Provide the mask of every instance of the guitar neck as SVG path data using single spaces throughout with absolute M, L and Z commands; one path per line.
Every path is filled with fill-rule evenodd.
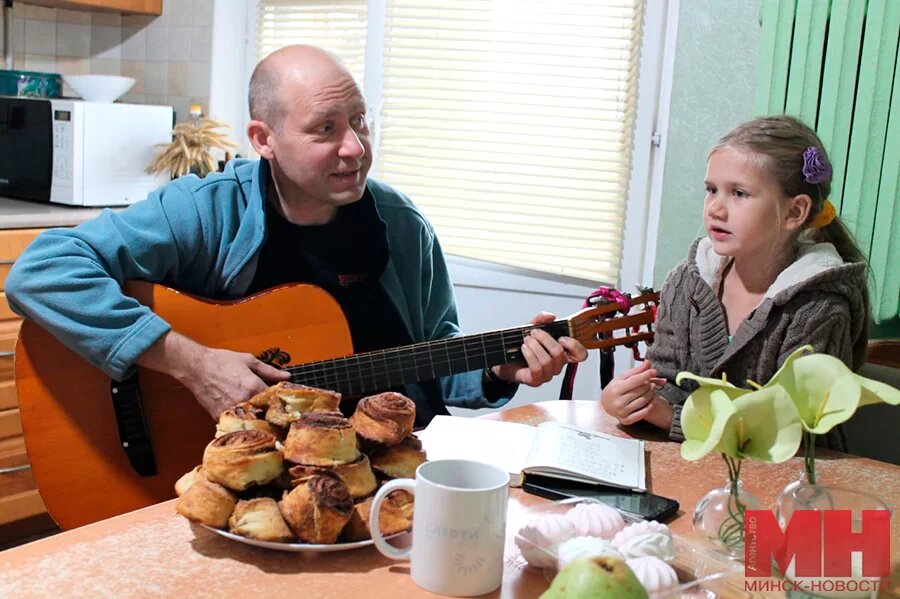
M 522 360 L 521 347 L 527 335 L 535 328 L 542 329 L 555 338 L 571 334 L 569 319 L 560 319 L 550 323 L 520 327 L 485 333 L 450 338 L 346 356 L 287 368 L 291 375 L 291 382 L 338 391 L 345 396 L 360 396 L 411 383 L 518 361 Z

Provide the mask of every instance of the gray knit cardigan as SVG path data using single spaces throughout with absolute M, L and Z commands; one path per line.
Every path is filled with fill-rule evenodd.
M 856 371 L 863 363 L 868 339 L 868 325 L 864 307 L 867 267 L 864 263 L 845 263 L 830 243 L 808 244 L 802 247 L 795 262 L 780 273 L 759 304 L 740 325 L 729 343 L 726 316 L 717 295 L 723 270 L 728 259 L 714 253 L 708 237 L 693 242 L 687 259 L 670 272 L 662 288 L 655 339 L 646 354 L 652 365 L 669 382 L 658 392 L 673 406 L 674 414 L 670 438 L 679 441 L 683 440 L 680 418 L 682 406 L 695 384 L 688 381 L 680 387 L 674 384 L 677 374 L 684 370 L 706 377 L 721 377 L 723 372 L 734 385 L 745 386 L 747 379 L 763 384 L 769 380 L 790 353 L 802 345 L 811 344 L 816 351 L 836 356 Z M 828 443 L 841 449 L 838 436 Z

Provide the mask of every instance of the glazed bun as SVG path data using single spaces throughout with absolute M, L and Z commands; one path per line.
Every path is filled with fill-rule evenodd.
M 284 456 L 288 461 L 298 464 L 317 466 L 332 466 L 351 463 L 359 459 L 360 455 L 355 431 L 348 420 L 338 413 L 315 413 L 303 414 L 296 422 L 292 423 L 284 444 Z
M 350 420 L 357 433 L 362 437 L 372 442 L 387 446 L 397 445 L 405 438 L 411 434 L 415 419 L 415 405 L 413 401 L 401 394 L 394 392 L 387 392 L 376 395 L 362 398 L 358 404 Z
M 327 472 L 333 473 L 342 479 L 347 485 L 351 495 L 354 500 L 365 497 L 373 493 L 377 486 L 377 481 L 370 465 L 369 458 L 363 453 L 357 460 L 351 463 L 332 466 L 318 466 L 298 465 L 290 467 L 288 471 L 292 479 L 292 487 L 297 485 L 310 476 Z
M 236 405 L 220 414 L 217 424 L 215 437 L 219 437 L 229 432 L 253 429 L 261 430 L 277 437 L 282 435 L 282 432 L 264 419 L 265 411 L 255 407 L 250 402 L 245 402 Z
M 277 542 L 287 542 L 292 540 L 293 536 L 278 508 L 276 501 L 271 498 L 264 497 L 238 501 L 228 523 L 231 532 L 245 537 L 262 541 Z
M 353 501 L 347 486 L 338 476 L 318 474 L 305 479 L 291 491 L 285 494 L 278 506 L 289 527 L 302 542 L 317 544 L 333 544 L 349 520 L 353 511 Z
M 203 463 L 207 478 L 235 491 L 241 491 L 252 486 L 262 485 L 277 479 L 283 471 L 283 457 L 281 452 L 276 449 L 276 438 L 270 434 L 259 430 L 251 429 L 227 433 L 208 444 L 204 452 Z
M 229 490 L 214 482 L 205 479 L 194 482 L 176 501 L 175 508 L 178 513 L 193 521 L 199 522 L 215 528 L 223 529 L 227 526 L 229 518 L 234 509 L 237 499 Z
M 379 512 L 379 527 L 382 535 L 387 536 L 410 530 L 412 526 L 413 508 L 413 496 L 407 491 L 399 489 L 388 494 L 381 504 Z M 348 542 L 362 541 L 371 538 L 370 522 L 371 518 L 371 508 L 375 497 L 371 497 L 353 506 L 354 510 L 350 520 L 342 533 L 341 538 Z
M 426 461 L 426 454 L 419 439 L 414 436 L 410 435 L 397 445 L 381 448 L 373 452 L 371 460 L 372 468 L 388 478 L 414 478 L 417 467 Z
M 196 466 L 195 468 L 181 476 L 175 483 L 175 491 L 177 496 L 183 495 L 189 487 L 199 480 L 207 480 L 206 474 L 202 466 Z

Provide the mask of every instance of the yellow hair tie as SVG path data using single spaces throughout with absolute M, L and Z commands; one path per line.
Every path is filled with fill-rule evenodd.
M 815 217 L 808 223 L 807 228 L 823 228 L 830 224 L 836 218 L 836 210 L 834 205 L 826 198 L 823 203 L 822 207 Z

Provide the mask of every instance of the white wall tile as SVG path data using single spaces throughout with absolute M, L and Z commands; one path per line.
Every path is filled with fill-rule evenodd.
M 193 7 L 191 24 L 196 27 L 211 27 L 213 22 L 214 0 L 193 0 Z
M 75 57 L 84 58 L 91 56 L 91 29 L 90 25 L 67 23 L 69 22 L 57 22 L 56 49 L 56 55 L 63 57 Z
M 191 27 L 181 26 L 173 26 L 169 28 L 169 59 L 172 60 L 186 61 L 190 59 L 191 55 L 192 34 L 193 30 Z
M 209 62 L 191 62 L 189 69 L 188 93 L 190 96 L 207 97 L 210 93 L 210 85 L 211 67 Z
M 147 15 L 123 15 L 122 20 L 122 28 L 144 28 L 150 25 L 158 17 Z
M 26 54 L 55 55 L 56 51 L 56 25 L 55 21 L 50 21 L 31 19 L 25 19 L 24 38 L 25 43 L 24 50 Z
M 121 55 L 122 32 L 120 27 L 96 25 L 91 25 L 91 53 L 94 58 L 102 59 L 121 60 Z
M 211 60 L 212 46 L 212 27 L 200 27 L 196 26 L 191 28 L 192 39 L 191 40 L 191 50 L 190 57 L 192 61 L 206 62 Z
M 192 18 L 193 6 L 192 0 L 183 0 L 164 2 L 164 12 L 169 17 L 168 26 L 190 26 Z
M 122 18 L 120 14 L 99 12 L 91 12 L 91 25 L 97 26 L 120 27 L 122 23 Z
M 56 19 L 57 23 L 68 23 L 75 24 L 90 25 L 91 21 L 91 13 L 89 12 L 73 10 L 57 9 Z
M 146 63 L 141 60 L 121 60 L 121 75 L 134 78 L 136 81 L 133 87 L 129 90 L 129 94 L 143 94 L 146 77 Z
M 161 27 L 151 25 L 146 30 L 146 60 L 151 61 L 166 61 L 169 57 L 169 34 L 168 27 Z
M 135 60 L 145 60 L 147 51 L 147 34 L 145 29 L 140 29 L 127 27 L 123 27 L 122 34 L 121 55 L 122 59 Z
M 161 97 L 167 95 L 168 81 L 168 62 L 147 62 L 145 65 L 144 93 L 148 95 L 156 95 Z
M 29 19 L 52 21 L 56 22 L 56 9 L 39 6 L 29 5 L 25 5 L 24 18 Z
M 168 78 L 167 93 L 171 96 L 188 96 L 188 85 L 189 63 L 185 62 L 174 62 L 170 61 L 168 64 Z
M 57 65 L 57 71 L 62 75 L 73 75 L 90 74 L 90 60 L 86 58 L 72 57 L 57 57 L 56 61 Z
M 121 61 L 119 60 L 98 58 L 91 58 L 91 74 L 117 75 L 121 75 Z
M 144 96 L 146 104 L 157 105 L 167 105 L 167 96 L 159 94 L 155 94 L 145 93 Z
M 145 94 L 135 93 L 130 92 L 119 99 L 120 102 L 124 103 L 141 104 L 146 103 L 146 98 Z
M 186 96 L 175 96 L 169 95 L 167 99 L 166 103 L 172 106 L 175 112 L 176 122 L 184 122 L 189 119 L 189 98 Z
M 24 54 L 25 50 L 25 19 L 21 18 L 14 18 L 13 23 L 13 48 L 15 53 Z M 16 11 L 14 9 L 14 16 Z
M 24 54 L 24 70 L 48 73 L 56 73 L 56 57 L 52 55 Z

